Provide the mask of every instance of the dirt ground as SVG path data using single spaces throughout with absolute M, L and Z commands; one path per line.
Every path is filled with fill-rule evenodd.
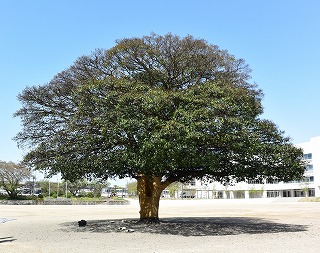
M 42 253 L 123 252 L 171 252 L 277 252 L 281 253 L 290 252 L 320 252 L 320 202 L 298 202 L 294 199 L 257 199 L 255 200 L 160 200 L 160 212 L 161 224 L 152 226 L 139 225 L 135 223 L 139 216 L 139 208 L 137 200 L 131 200 L 130 205 L 123 206 L 101 205 L 91 206 L 87 205 L 79 206 L 24 206 L 0 205 L 0 252 L 13 253 L 22 253 L 27 252 Z M 78 220 L 87 220 L 87 227 L 78 226 Z

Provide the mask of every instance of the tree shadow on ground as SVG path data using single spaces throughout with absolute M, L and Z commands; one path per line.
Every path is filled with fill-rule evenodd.
M 15 241 L 17 239 L 15 239 L 11 237 L 4 237 L 0 238 L 0 243 L 11 242 Z
M 87 227 L 79 227 L 77 223 L 67 223 L 63 224 L 63 231 L 71 231 L 78 232 L 83 231 L 101 233 L 109 233 L 113 232 L 124 233 L 133 232 L 171 235 L 190 236 L 221 236 L 228 235 L 251 234 L 276 233 L 302 232 L 307 230 L 307 226 L 301 225 L 277 223 L 263 219 L 243 217 L 185 217 L 181 218 L 167 218 L 161 219 L 161 224 L 145 224 L 137 223 L 137 220 L 130 219 L 124 220 L 97 220 L 87 221 Z

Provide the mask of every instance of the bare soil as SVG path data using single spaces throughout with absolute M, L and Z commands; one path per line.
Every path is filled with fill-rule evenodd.
M 297 202 L 297 199 L 257 199 L 255 200 L 160 200 L 160 224 L 145 225 L 137 222 L 139 215 L 139 208 L 137 200 L 131 200 L 130 205 L 119 206 L 113 205 L 91 205 L 27 206 L 0 205 L 0 252 L 12 253 L 37 252 L 41 253 L 124 252 L 236 252 L 291 252 L 320 252 L 320 202 Z M 86 220 L 88 224 L 84 227 L 79 227 L 78 221 Z

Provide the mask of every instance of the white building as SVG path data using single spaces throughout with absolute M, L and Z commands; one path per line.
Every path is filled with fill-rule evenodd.
M 304 158 L 308 160 L 309 164 L 307 165 L 307 169 L 305 174 L 308 179 L 309 176 L 310 182 L 309 189 L 314 189 L 316 197 L 320 197 L 320 136 L 316 136 L 318 137 L 311 138 L 309 142 L 302 143 L 298 145 L 297 146 L 301 147 L 304 151 Z
M 226 199 L 231 198 L 231 199 L 242 198 L 258 198 L 262 197 L 266 198 L 281 197 L 320 197 L 320 136 L 309 139 L 311 141 L 295 145 L 302 148 L 304 152 L 304 159 L 308 162 L 304 176 L 304 179 L 300 181 L 293 181 L 285 183 L 274 180 L 268 180 L 241 182 L 231 186 L 225 186 L 217 182 L 206 184 L 200 181 L 193 181 L 186 185 L 184 185 L 177 195 L 180 197 L 193 198 L 222 198 Z

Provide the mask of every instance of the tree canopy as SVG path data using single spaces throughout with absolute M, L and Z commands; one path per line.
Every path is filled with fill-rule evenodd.
M 30 178 L 31 177 L 31 173 L 26 167 L 21 164 L 17 164 L 13 162 L 10 162 L 0 161 L 0 187 L 2 187 L 7 193 L 9 197 L 13 199 L 17 198 L 17 197 L 19 193 L 18 187 L 19 188 L 21 182 Z
M 22 107 L 15 115 L 21 117 L 23 130 L 15 137 L 19 144 L 27 147 L 29 151 L 23 160 L 37 169 L 47 170 L 53 174 L 61 172 L 64 179 L 73 180 L 84 177 L 106 178 L 116 176 L 137 178 L 140 203 L 149 203 L 146 198 L 157 198 L 163 189 L 173 182 L 201 178 L 223 182 L 232 182 L 261 177 L 274 177 L 286 181 L 301 177 L 304 171 L 301 161 L 302 151 L 294 146 L 284 134 L 273 122 L 261 118 L 263 111 L 261 101 L 263 94 L 251 80 L 249 68 L 243 59 L 237 59 L 226 51 L 201 39 L 188 36 L 181 38 L 171 34 L 161 35 L 152 34 L 141 38 L 120 39 L 113 48 L 106 50 L 100 49 L 87 56 L 82 56 L 69 68 L 59 73 L 47 84 L 25 88 L 17 98 L 22 102 Z M 149 214 L 144 214 L 147 219 L 159 215 L 149 210 Z

